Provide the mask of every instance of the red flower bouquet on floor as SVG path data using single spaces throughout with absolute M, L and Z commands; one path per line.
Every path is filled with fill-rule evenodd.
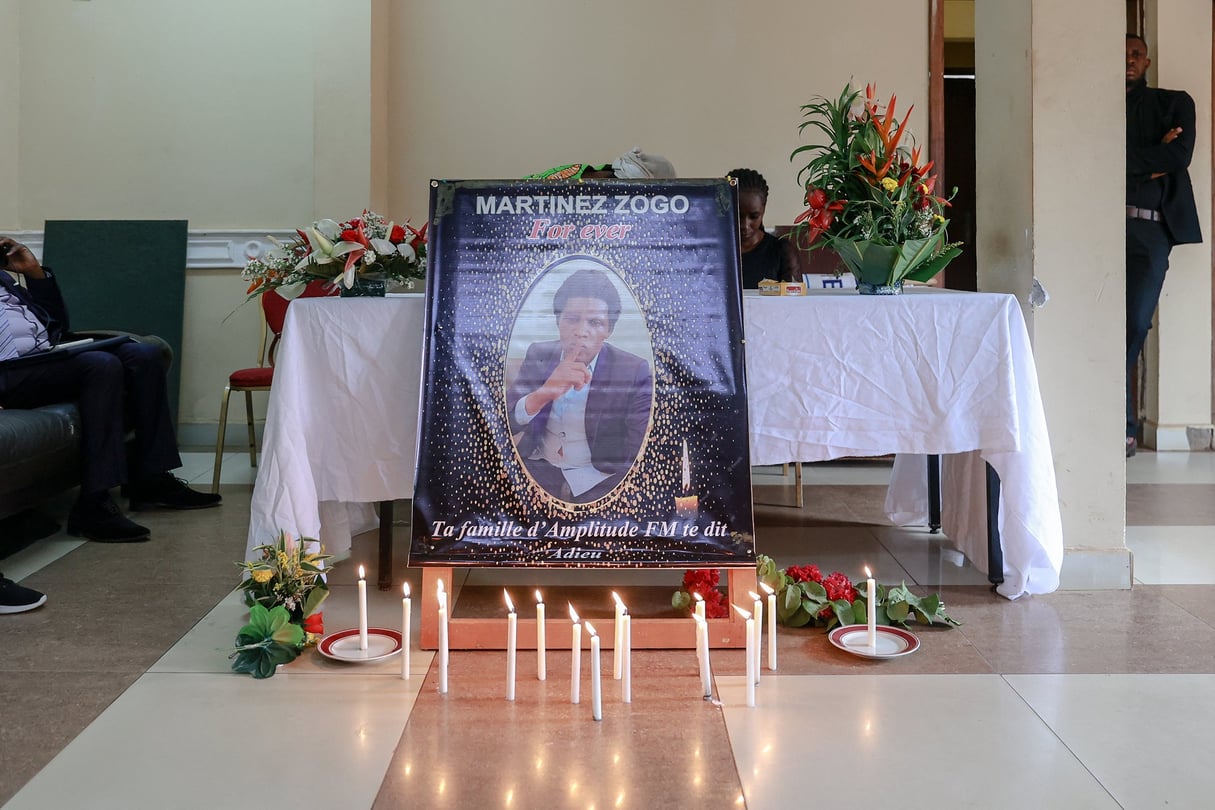
M 702 569 L 685 571 L 682 588 L 673 595 L 672 604 L 676 609 L 693 610 L 695 600 L 692 594 L 699 594 L 705 602 L 705 618 L 728 618 L 729 608 L 725 594 L 718 589 L 720 578 L 719 570 L 714 569 Z
M 777 592 L 777 614 L 779 623 L 795 627 L 810 625 L 832 627 L 836 625 L 864 624 L 867 620 L 867 601 L 871 595 L 859 591 L 847 576 L 838 571 L 824 577 L 817 565 L 791 566 L 782 570 L 767 556 L 757 556 L 757 577 Z M 906 626 L 908 621 L 917 621 L 926 624 L 960 625 L 946 613 L 944 603 L 939 594 L 921 597 L 910 592 L 905 584 L 889 588 L 879 583 L 875 586 L 877 624 Z

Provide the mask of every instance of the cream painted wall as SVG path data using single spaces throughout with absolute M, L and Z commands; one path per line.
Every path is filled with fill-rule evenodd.
M 47 218 L 186 218 L 192 230 L 247 228 L 277 230 L 304 225 L 322 216 L 351 217 L 370 203 L 373 176 L 385 185 L 386 169 L 371 156 L 371 0 L 280 0 L 188 2 L 184 0 L 0 0 L 1 103 L 20 113 L 0 120 L 0 182 L 17 192 L 0 201 L 0 230 L 40 229 Z M 245 286 L 234 271 L 192 271 L 187 274 L 180 420 L 187 435 L 191 424 L 217 422 L 220 393 L 230 370 L 253 362 L 260 322 L 255 304 L 242 307 Z
M 18 138 L 20 111 L 20 7 L 17 0 L 0 0 L 0 19 L 6 22 L 0 26 L 0 110 L 6 111 L 0 118 L 0 223 L 14 223 L 18 221 L 17 213 L 19 205 L 19 143 Z
M 751 167 L 764 174 L 771 189 L 766 224 L 789 224 L 801 209 L 802 196 L 789 155 L 799 144 L 800 106 L 816 95 L 837 95 L 847 81 L 877 82 L 880 94 L 898 93 L 902 105 L 917 104 L 911 128 L 926 141 L 928 1 L 855 0 L 841 4 L 773 0 L 739 3 L 728 0 L 619 0 L 610 4 L 539 0 L 522 3 L 487 3 L 476 0 L 400 0 L 392 5 L 390 206 L 395 216 L 426 217 L 429 179 L 518 177 L 568 162 L 607 162 L 635 145 L 670 158 L 682 177 L 721 176 L 734 167 Z
M 1211 52 L 1212 4 L 1207 0 L 1173 0 L 1160 9 L 1155 2 L 1149 6 L 1148 29 L 1152 63 L 1148 73 L 1151 85 L 1186 90 L 1195 101 L 1197 138 L 1190 171 L 1205 242 L 1198 245 L 1177 246 L 1171 251 L 1169 268 L 1158 311 L 1156 324 L 1145 352 L 1147 370 L 1145 437 L 1151 446 L 1169 450 L 1190 450 L 1187 428 L 1201 428 L 1205 446 L 1210 446 L 1211 409 L 1211 245 L 1213 236 L 1211 222 Z

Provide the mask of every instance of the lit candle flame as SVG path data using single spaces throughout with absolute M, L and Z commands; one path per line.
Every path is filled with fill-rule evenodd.
M 512 601 L 510 597 L 508 592 L 504 588 L 504 595 L 506 604 L 509 612 L 514 614 L 515 609 Z
M 624 607 L 623 603 L 621 599 L 616 592 L 612 592 L 611 595 L 616 604 L 622 608 Z
M 597 634 L 592 624 L 589 621 L 584 624 L 590 636 L 593 637 L 597 635 Z
M 437 582 L 437 593 L 442 594 L 444 593 L 444 587 L 443 580 L 439 579 Z
M 869 567 L 865 565 L 865 569 L 866 577 L 868 578 L 872 578 L 872 574 Z
M 408 582 L 404 582 L 403 585 L 403 596 L 406 598 L 410 597 L 410 586 Z
M 365 578 L 365 575 L 364 568 L 361 564 L 359 567 L 359 578 L 360 580 Z
M 751 613 L 740 608 L 736 605 L 732 606 L 744 620 L 749 620 L 751 617 Z
M 536 601 L 541 604 L 543 603 L 543 599 L 540 591 L 537 589 L 535 592 Z
M 574 609 L 573 610 L 572 604 L 569 604 L 569 612 L 571 619 L 574 623 L 579 623 L 580 619 L 578 615 Z
M 703 597 L 697 592 L 693 592 L 693 594 L 692 595 L 695 601 L 703 601 Z
M 760 601 L 761 597 L 756 593 L 752 591 L 749 591 L 748 594 L 752 599 L 754 601 Z
M 774 589 L 765 583 L 760 583 L 760 587 L 767 595 L 771 595 L 775 593 Z

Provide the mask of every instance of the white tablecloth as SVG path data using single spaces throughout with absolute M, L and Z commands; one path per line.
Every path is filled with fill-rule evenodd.
M 1004 582 L 997 590 L 1008 598 L 1056 590 L 1062 561 L 1062 532 L 1052 457 L 1031 348 L 1020 307 L 1012 296 L 917 289 L 896 297 L 862 296 L 850 291 L 820 291 L 805 297 L 745 297 L 752 464 L 757 465 L 898 453 L 921 454 L 968 454 L 944 464 L 942 528 L 980 570 L 985 570 L 987 544 L 982 460 L 991 464 L 1001 479 L 1000 526 L 1004 556 Z M 922 459 L 898 463 L 887 506 L 896 522 L 925 522 L 927 498 Z
M 378 525 L 370 503 L 412 497 L 424 314 L 422 294 L 383 298 L 304 298 L 293 301 L 287 312 L 267 414 L 263 450 L 252 497 L 248 549 L 270 541 L 281 527 L 296 535 L 319 538 L 330 553 L 348 550 L 351 536 L 374 528 Z
M 1052 460 L 1034 364 L 1021 311 L 1012 296 L 914 290 L 899 297 L 861 296 L 852 291 L 823 291 L 804 297 L 745 297 L 752 464 L 756 465 L 897 453 L 965 454 L 945 461 L 943 477 L 945 534 L 983 571 L 987 559 L 982 457 L 994 467 L 1002 481 L 1000 519 L 1004 553 L 1004 596 L 1049 592 L 1057 587 L 1062 555 L 1062 535 Z M 376 527 L 370 502 L 412 497 L 424 315 L 422 295 L 376 299 L 298 299 L 289 307 L 268 409 L 263 451 L 252 500 L 249 547 L 270 541 L 279 528 L 320 539 L 334 553 L 349 548 L 351 535 Z M 906 467 L 900 458 L 887 506 L 898 522 L 924 522 L 928 503 L 922 461 Z

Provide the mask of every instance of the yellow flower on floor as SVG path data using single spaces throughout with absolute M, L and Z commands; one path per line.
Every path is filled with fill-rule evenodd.
M 885 177 L 880 181 L 883 189 L 889 193 L 895 191 L 898 187 L 898 181 L 891 177 Z
M 251 576 L 254 581 L 260 584 L 267 583 L 273 576 L 273 571 L 270 569 L 256 569 L 251 572 Z

